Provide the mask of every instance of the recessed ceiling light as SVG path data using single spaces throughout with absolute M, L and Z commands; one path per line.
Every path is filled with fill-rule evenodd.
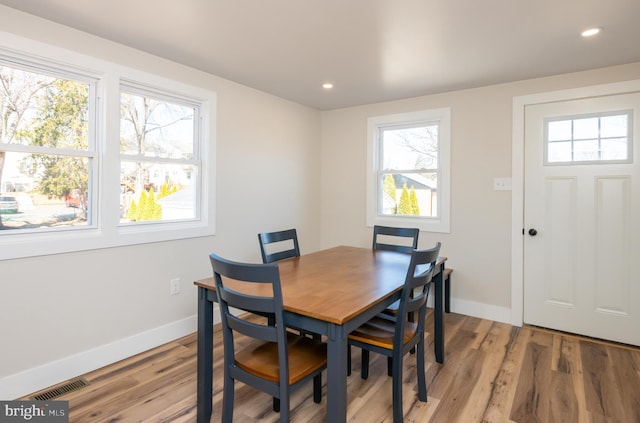
M 597 27 L 593 27 L 595 28 L 590 28 L 583 31 L 581 34 L 584 37 L 591 37 L 596 35 L 601 32 L 601 28 Z
M 328 90 L 333 88 L 333 84 L 331 83 L 325 83 L 321 86 L 325 89 Z

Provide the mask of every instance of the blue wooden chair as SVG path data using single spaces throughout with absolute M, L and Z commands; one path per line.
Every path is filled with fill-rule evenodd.
M 258 235 L 263 263 L 270 263 L 288 258 L 300 256 L 300 252 L 296 229 L 289 229 L 287 230 L 272 232 L 265 232 L 258 234 Z M 280 246 L 286 246 L 286 248 L 274 252 L 270 252 L 272 247 L 277 247 Z M 266 245 L 280 243 L 282 243 L 269 247 Z
M 282 230 L 284 231 L 258 233 L 258 236 L 262 258 L 264 264 L 276 262 L 277 261 L 300 256 L 300 252 L 296 229 Z M 322 339 L 320 335 L 302 331 L 296 328 L 292 328 L 297 330 L 301 333 L 312 337 L 318 340 Z M 272 325 L 274 322 L 270 322 Z M 270 246 L 270 244 L 275 244 Z
M 382 226 L 377 225 L 373 227 L 373 240 L 372 249 L 377 250 L 388 250 L 409 253 L 418 248 L 419 229 L 415 228 L 405 228 Z
M 416 347 L 418 394 L 418 400 L 427 402 L 427 393 L 425 373 L 425 362 L 424 331 L 426 312 L 426 304 L 431 280 L 438 256 L 441 244 L 437 243 L 435 247 L 427 250 L 415 250 L 412 254 L 411 260 L 401 294 L 398 312 L 395 316 L 380 314 L 353 331 L 348 336 L 348 345 L 362 348 L 361 376 L 364 380 L 368 377 L 369 359 L 369 352 L 373 351 L 391 358 L 393 418 L 394 423 L 403 422 L 402 398 L 403 366 L 403 357 Z M 409 319 L 409 313 L 416 313 L 418 317 L 416 324 Z
M 313 380 L 314 402 L 320 403 L 322 386 L 321 373 L 327 367 L 326 344 L 317 340 L 286 331 L 283 319 L 283 304 L 278 265 L 272 264 L 246 264 L 229 261 L 214 254 L 210 254 L 211 261 L 221 313 L 224 350 L 224 371 L 222 421 L 226 423 L 232 422 L 234 401 L 234 382 L 237 380 L 265 392 L 274 398 L 274 410 L 280 412 L 280 422 L 288 422 L 290 417 L 290 393 L 308 381 Z M 271 316 L 276 325 L 254 320 L 249 320 L 231 313 L 230 307 L 261 316 Z M 243 286 L 254 286 L 264 284 L 264 296 L 243 294 Z M 252 339 L 247 343 L 247 337 Z
M 411 253 L 418 248 L 419 228 L 410 228 L 392 227 L 375 225 L 373 228 L 373 236 L 372 249 L 377 250 L 385 250 L 406 253 Z M 391 315 L 395 315 L 398 311 L 399 303 L 398 301 L 387 308 L 384 312 Z M 413 321 L 413 314 L 409 316 Z

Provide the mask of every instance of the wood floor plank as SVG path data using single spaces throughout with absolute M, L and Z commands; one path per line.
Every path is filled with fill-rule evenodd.
M 447 348 L 444 365 L 434 361 L 432 334 L 426 336 L 426 369 L 428 400 L 425 404 L 417 400 L 415 355 L 406 355 L 403 368 L 403 408 L 406 422 L 427 423 L 553 423 L 640 423 L 640 348 L 614 344 L 530 327 L 519 327 L 451 313 L 445 316 Z M 196 335 L 193 334 L 82 376 L 90 385 L 57 398 L 70 401 L 70 423 L 140 422 L 194 423 L 196 419 Z M 354 350 L 352 375 L 347 380 L 348 422 L 392 422 L 391 378 L 387 376 L 386 358 L 372 354 L 369 379 L 360 379 L 360 353 Z M 269 396 L 237 381 L 234 409 L 234 423 L 279 422 L 279 414 L 272 411 L 272 402 Z M 312 400 L 312 386 L 303 387 L 291 397 L 292 422 L 319 423 L 326 421 L 326 375 L 322 402 L 316 405 Z M 220 421 L 222 397 L 222 341 L 220 329 L 214 331 L 213 423 Z M 427 315 L 427 327 L 432 327 L 432 312 Z
M 580 413 L 578 409 L 578 405 L 575 388 L 571 375 L 555 371 L 550 372 L 550 385 L 548 391 L 549 412 L 547 422 L 552 423 L 576 422 L 580 421 Z
M 510 418 L 515 421 L 522 422 L 547 422 L 549 417 L 549 389 L 551 382 L 552 335 L 546 333 L 532 332 L 526 350 L 518 378 L 518 383 L 513 402 L 512 412 Z
M 558 360 L 557 367 L 559 372 L 571 375 L 571 383 L 576 394 L 575 398 L 577 413 L 577 421 L 588 423 L 591 421 L 591 417 L 587 410 L 586 399 L 584 395 L 584 382 L 582 360 L 580 352 L 580 341 L 578 338 L 559 335 L 555 336 L 560 340 L 561 348 L 561 353 Z
M 473 385 L 467 401 L 459 414 L 459 421 L 477 422 L 482 420 L 486 409 L 487 409 L 494 389 L 494 384 L 495 378 L 499 371 L 505 360 L 510 339 L 510 333 L 507 329 L 508 325 L 500 323 L 493 322 L 488 327 L 488 331 L 482 339 L 479 349 L 485 353 L 485 359 L 481 361 L 480 369 L 480 373 L 477 380 Z M 477 329 L 481 329 L 480 325 Z
M 511 407 L 516 391 L 517 384 L 520 371 L 526 350 L 527 340 L 526 334 L 528 330 L 515 327 L 510 327 L 508 339 L 506 346 L 506 355 L 497 374 L 496 375 L 492 384 L 493 389 L 486 408 L 483 413 L 481 421 L 484 423 L 496 423 L 510 421 Z
M 620 385 L 614 380 L 613 369 L 614 364 L 608 354 L 607 348 L 589 341 L 582 341 L 580 344 L 582 363 L 584 368 L 583 375 L 585 383 L 585 393 L 587 409 L 595 415 L 600 416 L 611 417 L 620 421 L 624 421 L 619 414 L 622 408 Z
M 622 421 L 635 422 L 640 422 L 640 394 L 636 395 L 625 395 L 624 392 L 638 392 L 640 389 L 640 367 L 635 359 L 636 355 L 631 350 L 609 347 L 607 347 L 607 351 L 613 365 L 612 370 L 614 373 L 614 382 L 618 386 L 621 393 L 620 398 L 621 405 L 620 414 Z

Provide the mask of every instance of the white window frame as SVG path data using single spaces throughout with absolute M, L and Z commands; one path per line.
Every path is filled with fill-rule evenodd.
M 68 230 L 35 232 L 3 231 L 0 235 L 0 260 L 96 249 L 215 235 L 215 162 L 216 94 L 212 91 L 71 51 L 6 33 L 0 31 L 0 54 L 10 56 L 19 62 L 41 63 L 49 67 L 66 70 L 75 75 L 83 75 L 97 80 L 96 88 L 98 100 L 95 107 L 98 118 L 94 128 L 96 139 L 96 157 L 93 170 L 91 206 L 95 213 L 91 225 Z M 119 207 L 120 165 L 119 131 L 120 115 L 120 81 L 132 81 L 187 98 L 199 104 L 201 121 L 199 129 L 200 139 L 199 145 L 201 161 L 197 219 L 186 221 L 172 221 L 141 225 L 120 225 Z
M 427 110 L 372 117 L 368 119 L 367 152 L 367 213 L 366 220 L 367 226 L 381 225 L 388 226 L 417 227 L 422 231 L 430 232 L 450 233 L 450 173 L 451 113 L 450 108 L 440 108 Z M 380 139 L 381 129 L 401 125 L 434 124 L 439 124 L 438 141 L 438 217 L 424 217 L 401 215 L 382 215 L 379 210 L 380 197 L 379 176 L 381 163 L 380 156 Z

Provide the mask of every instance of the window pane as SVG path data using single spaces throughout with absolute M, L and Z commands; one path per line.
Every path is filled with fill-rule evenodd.
M 627 137 L 627 127 L 628 115 L 619 115 L 617 116 L 606 116 L 601 118 L 601 135 L 603 138 L 618 137 Z
M 564 162 L 572 160 L 571 151 L 571 142 L 554 142 L 548 144 L 548 162 Z
M 601 144 L 602 152 L 602 160 L 626 160 L 628 152 L 627 147 L 627 138 L 619 138 L 617 139 L 610 139 L 602 140 L 602 146 Z
M 31 72 L 0 64 L 0 109 L 2 113 L 2 127 L 0 131 L 0 143 L 7 145 L 3 150 L 0 145 L 0 191 L 3 198 L 0 205 L 0 229 L 22 229 L 55 228 L 74 226 L 87 226 L 90 170 L 91 158 L 74 156 L 74 152 L 87 152 L 89 148 L 89 120 L 88 99 L 91 86 L 87 83 Z M 11 151 L 10 145 L 21 144 L 23 152 Z M 73 193 L 75 197 L 70 205 L 67 201 Z M 60 153 L 54 152 L 50 149 L 59 149 Z
M 123 154 L 139 155 L 149 157 L 181 159 L 192 159 L 194 152 L 194 108 L 179 104 L 128 93 L 121 93 L 121 120 L 120 124 L 121 150 Z
M 21 229 L 74 227 L 87 225 L 88 199 L 89 160 L 85 158 L 51 155 L 5 152 L 0 152 L 5 154 L 4 172 L 1 187 L 0 214 L 1 222 L 0 229 Z
M 575 141 L 574 144 L 573 161 L 596 161 L 600 159 L 599 151 L 598 140 L 582 140 L 580 141 Z
M 549 122 L 548 127 L 548 141 L 554 141 L 569 140 L 572 138 L 571 127 L 571 121 L 567 120 L 561 121 L 553 121 Z
M 172 220 L 192 219 L 196 218 L 196 198 L 195 191 L 197 176 L 197 167 L 192 165 L 158 164 L 153 164 L 137 162 L 121 162 L 121 199 L 120 203 L 121 211 L 121 222 L 165 221 Z
M 401 169 L 405 170 L 424 169 L 437 169 L 438 158 L 437 154 L 438 150 L 438 125 L 430 125 L 410 128 L 394 129 L 387 128 L 382 130 L 382 147 L 383 169 Z
M 598 122 L 598 118 L 586 118 L 582 119 L 575 119 L 573 122 L 574 126 L 574 130 L 573 139 L 583 139 L 598 138 L 599 134 Z
M 437 217 L 437 195 L 438 189 L 436 172 L 426 172 L 424 173 L 409 173 L 395 174 L 387 173 L 383 174 L 380 182 L 383 188 L 381 198 L 381 214 L 386 215 L 410 215 L 424 217 Z
M 2 88 L 2 95 L 0 95 L 0 105 L 3 112 L 3 125 L 4 131 L 0 131 L 0 142 L 34 146 L 83 150 L 88 149 L 88 114 L 87 103 L 89 88 L 87 84 L 66 79 L 57 78 L 0 65 L 0 81 Z

